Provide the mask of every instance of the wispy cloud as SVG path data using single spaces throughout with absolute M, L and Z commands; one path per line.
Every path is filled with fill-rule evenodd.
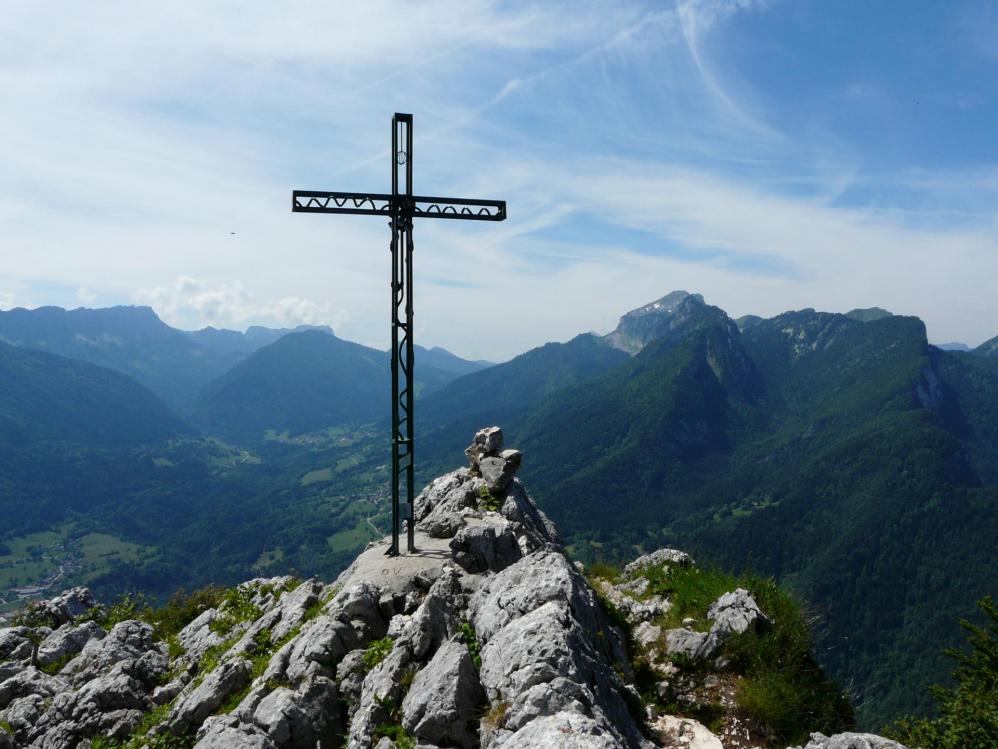
M 503 359 L 528 347 L 589 329 L 608 330 L 620 313 L 678 287 L 698 290 L 733 313 L 773 313 L 801 305 L 839 309 L 876 304 L 925 317 L 935 338 L 982 340 L 998 331 L 998 308 L 980 279 L 996 275 L 998 159 L 927 167 L 914 157 L 900 166 L 878 164 L 839 123 L 839 114 L 886 90 L 880 70 L 846 71 L 825 84 L 829 110 L 814 111 L 805 127 L 787 124 L 795 104 L 771 76 L 753 76 L 735 29 L 760 19 L 775 28 L 789 13 L 787 5 L 744 0 L 655 3 L 500 3 L 484 0 L 408 3 L 380 0 L 361 4 L 248 5 L 240 9 L 187 1 L 147 8 L 121 2 L 74 9 L 15 3 L 0 19 L 0 77 L 7 115 L 0 121 L 0 303 L 149 303 L 171 322 L 183 326 L 330 323 L 344 336 L 383 347 L 387 336 L 387 230 L 382 220 L 290 214 L 291 187 L 384 191 L 388 178 L 388 120 L 393 110 L 416 113 L 416 191 L 508 199 L 510 220 L 498 226 L 423 221 L 416 230 L 418 334 L 427 344 L 442 344 L 475 358 Z M 501 312 L 502 323 L 485 332 L 473 311 L 486 303 Z M 583 227 L 599 223 L 599 236 L 586 236 Z M 968 83 L 964 94 L 988 97 Z

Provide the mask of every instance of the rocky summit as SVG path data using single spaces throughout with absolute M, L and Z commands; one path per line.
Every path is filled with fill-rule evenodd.
M 466 452 L 470 464 L 431 482 L 416 499 L 416 554 L 386 558 L 387 540 L 373 543 L 332 583 L 283 577 L 247 581 L 231 591 L 198 594 L 158 614 L 129 600 L 102 607 L 81 587 L 26 611 L 0 632 L 0 748 L 182 747 L 252 749 L 428 749 L 439 748 L 722 749 L 779 746 L 773 728 L 739 696 L 738 653 L 781 628 L 783 613 L 768 610 L 744 587 L 722 591 L 700 615 L 669 622 L 683 602 L 679 580 L 697 573 L 694 560 L 682 552 L 665 548 L 640 558 L 615 575 L 585 575 L 569 558 L 555 528 L 515 476 L 523 456 L 504 447 L 501 429 L 480 430 Z M 805 749 L 903 749 L 899 743 L 866 734 L 814 732 Z

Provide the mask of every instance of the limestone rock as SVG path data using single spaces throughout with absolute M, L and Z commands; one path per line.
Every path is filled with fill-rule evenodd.
M 0 661 L 8 660 L 26 660 L 30 658 L 33 651 L 33 644 L 26 638 L 30 631 L 27 627 L 14 627 L 0 630 Z
M 504 491 L 520 466 L 522 461 L 522 454 L 517 450 L 504 450 L 500 455 L 481 457 L 478 463 L 478 468 L 489 492 L 496 493 Z
M 201 725 L 207 717 L 214 713 L 230 696 L 246 686 L 250 679 L 252 669 L 250 664 L 246 659 L 237 658 L 223 663 L 210 673 L 195 687 L 181 697 L 170 713 L 167 724 L 171 731 L 176 735 L 181 735 Z
M 90 590 L 85 587 L 75 587 L 61 593 L 57 596 L 42 604 L 43 611 L 49 615 L 57 627 L 71 621 L 96 606 L 96 602 L 93 598 Z
M 651 727 L 657 735 L 662 747 L 673 747 L 687 749 L 724 749 L 721 740 L 706 727 L 697 721 L 689 718 L 681 718 L 666 715 L 658 718 Z
M 40 694 L 32 694 L 12 700 L 0 716 L 3 720 L 14 729 L 15 734 L 26 735 L 38 722 L 45 708 L 45 700 Z
M 311 579 L 301 583 L 296 589 L 282 596 L 277 609 L 280 613 L 279 619 L 271 630 L 271 641 L 276 643 L 282 639 L 303 621 L 309 608 L 318 603 L 323 590 L 322 584 L 317 579 Z
M 507 567 L 521 557 L 522 553 L 514 535 L 508 527 L 475 526 L 462 529 L 455 535 L 450 544 L 454 560 L 469 573 L 476 574 L 488 571 L 497 572 Z
M 73 683 L 79 685 L 106 672 L 115 664 L 122 661 L 138 659 L 149 651 L 159 651 L 162 646 L 156 643 L 152 625 L 134 620 L 126 620 L 115 625 L 104 638 L 88 640 L 79 655 L 72 659 L 60 673 L 72 679 Z
M 514 478 L 507 487 L 505 500 L 500 510 L 501 514 L 510 524 L 524 553 L 529 553 L 550 545 L 561 546 L 562 542 L 556 527 L 538 507 L 519 480 Z
M 239 719 L 232 716 L 217 716 L 208 719 L 198 733 L 198 742 L 193 746 L 197 749 L 279 749 L 263 731 L 255 726 L 244 724 Z
M 421 524 L 420 529 L 433 538 L 451 538 L 467 524 L 464 518 L 459 514 L 455 512 L 439 513 Z
M 44 698 L 49 698 L 68 690 L 69 685 L 63 678 L 56 676 L 50 676 L 32 667 L 28 667 L 0 684 L 0 709 L 6 708 L 14 699 L 31 695 L 38 695 Z
M 316 739 L 312 724 L 307 715 L 300 705 L 301 697 L 293 690 L 283 687 L 278 687 L 260 701 L 253 714 L 253 722 L 267 733 L 270 738 L 279 748 L 312 749 L 315 745 Z
M 663 548 L 639 557 L 635 560 L 624 567 L 624 571 L 625 575 L 632 575 L 647 567 L 665 564 L 683 567 L 689 566 L 693 564 L 693 560 L 687 553 L 673 549 Z
M 596 721 L 589 717 L 572 712 L 560 712 L 554 715 L 542 717 L 528 723 L 514 733 L 506 733 L 499 736 L 489 749 L 624 749 L 630 745 L 608 731 Z
M 632 636 L 637 643 L 646 649 L 656 644 L 661 636 L 662 628 L 656 625 L 653 625 L 646 621 L 643 621 L 635 627 L 632 632 Z
M 479 468 L 481 458 L 487 456 L 498 456 L 503 449 L 504 445 L 503 433 L 500 427 L 496 426 L 479 430 L 475 435 L 471 444 L 465 451 L 472 469 Z
M 96 622 L 89 621 L 77 626 L 68 622 L 50 634 L 40 643 L 37 658 L 40 665 L 45 666 L 70 657 L 80 653 L 89 641 L 103 639 L 107 634 Z
M 210 648 L 220 644 L 225 639 L 211 629 L 211 625 L 220 614 L 216 609 L 207 609 L 180 630 L 177 637 L 179 644 L 185 649 L 185 662 L 192 664 L 197 663 Z
M 451 641 L 441 645 L 427 666 L 416 675 L 402 706 L 404 727 L 420 739 L 434 743 L 471 749 L 480 743 L 474 722 L 485 700 L 485 695 L 467 647 L 463 642 Z
M 809 742 L 803 747 L 798 747 L 790 749 L 907 749 L 903 744 L 876 735 L 863 733 L 842 733 L 829 737 L 819 733 L 813 733 Z
M 666 642 L 666 653 L 671 654 L 679 654 L 691 659 L 696 659 L 702 656 L 705 644 L 707 640 L 707 634 L 685 628 L 668 629 L 665 634 Z
M 725 594 L 718 598 L 708 609 L 708 618 L 713 621 L 711 632 L 717 631 L 722 637 L 733 634 L 747 632 L 750 628 L 765 627 L 769 622 L 768 618 L 762 613 L 754 599 L 748 591 L 739 588 L 734 591 Z

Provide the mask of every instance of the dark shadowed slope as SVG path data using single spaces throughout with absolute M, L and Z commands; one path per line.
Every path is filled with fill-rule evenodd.
M 11 343 L 97 364 L 126 374 L 146 386 L 173 408 L 183 407 L 210 381 L 225 371 L 241 358 L 207 349 L 181 331 L 163 323 L 149 307 L 122 307 L 67 310 L 56 307 L 44 307 L 31 310 L 16 309 L 0 313 L 0 338 Z
M 154 442 L 192 431 L 171 410 L 146 388 L 128 377 L 106 368 L 38 351 L 20 348 L 0 342 L 0 441 L 20 446 L 41 442 L 77 443 L 92 446 L 121 446 Z
M 335 337 L 327 330 L 310 330 L 286 335 L 271 345 L 263 347 L 207 386 L 190 414 L 205 430 L 236 440 L 261 441 L 269 429 L 278 433 L 302 434 L 337 426 L 378 421 L 389 416 L 390 362 L 388 353 Z M 439 387 L 455 377 L 452 373 L 442 371 L 416 360 L 417 393 Z

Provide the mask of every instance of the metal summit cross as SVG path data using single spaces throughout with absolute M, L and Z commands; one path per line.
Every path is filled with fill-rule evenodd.
M 415 217 L 488 221 L 503 221 L 506 217 L 506 201 L 414 196 L 412 190 L 413 119 L 411 114 L 396 113 L 392 119 L 392 193 L 386 194 L 293 190 L 292 212 L 372 215 L 389 217 L 392 236 L 390 247 L 392 267 L 391 291 L 392 389 L 392 522 L 390 556 L 399 555 L 399 528 L 401 519 L 407 520 L 407 550 L 415 552 L 413 513 L 414 491 L 414 430 L 413 265 L 413 221 Z M 400 481 L 404 472 L 407 502 L 400 507 Z

